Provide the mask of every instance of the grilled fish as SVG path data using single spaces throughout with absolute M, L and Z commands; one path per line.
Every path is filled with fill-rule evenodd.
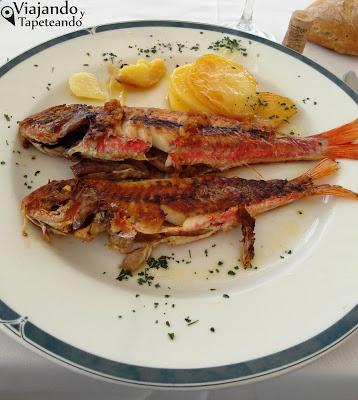
M 222 177 L 215 175 L 207 175 L 191 178 L 156 179 L 140 181 L 115 181 L 87 178 L 53 181 L 31 193 L 23 199 L 21 209 L 24 216 L 35 224 L 41 227 L 45 237 L 50 233 L 65 235 L 73 235 L 87 241 L 91 240 L 101 233 L 106 232 L 109 237 L 109 245 L 127 255 L 122 264 L 123 268 L 132 271 L 140 267 L 150 255 L 154 247 L 162 243 L 173 245 L 186 243 L 210 236 L 219 231 L 226 231 L 241 224 L 243 236 L 242 264 L 249 266 L 254 255 L 254 229 L 256 216 L 267 211 L 306 197 L 320 195 L 334 195 L 358 200 L 358 194 L 338 186 L 325 184 L 315 185 L 314 180 L 330 175 L 338 169 L 338 164 L 331 160 L 323 160 L 311 170 L 292 180 L 247 180 L 236 177 Z
M 100 108 L 82 104 L 61 105 L 50 108 L 27 118 L 20 122 L 19 134 L 24 145 L 31 143 L 41 151 L 50 155 L 84 159 L 115 161 L 132 159 L 155 163 L 164 170 L 180 170 L 188 166 L 204 165 L 213 169 L 222 170 L 242 165 L 267 162 L 277 162 L 295 160 L 319 160 L 325 158 L 347 158 L 358 159 L 358 144 L 352 144 L 358 137 L 358 119 L 350 123 L 326 132 L 304 138 L 281 134 L 269 128 L 241 122 L 226 117 L 192 113 L 176 112 L 162 109 L 122 107 L 118 101 L 112 100 Z

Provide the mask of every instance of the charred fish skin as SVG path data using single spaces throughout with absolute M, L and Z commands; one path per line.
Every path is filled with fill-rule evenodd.
M 298 160 L 319 160 L 325 158 L 347 158 L 358 159 L 358 145 L 352 142 L 358 138 L 358 120 L 326 132 L 308 137 L 296 137 L 281 134 L 269 128 L 241 122 L 227 117 L 194 113 L 176 112 L 162 109 L 122 107 L 118 101 L 113 100 L 100 107 L 94 107 L 83 105 L 64 105 L 51 108 L 26 119 L 20 123 L 20 135 L 23 141 L 28 141 L 42 151 L 51 155 L 61 155 L 68 158 L 74 157 L 98 160 L 116 161 L 128 159 L 147 161 L 150 150 L 154 148 L 166 153 L 165 166 L 179 170 L 184 166 L 204 165 L 221 170 L 249 164 Z
M 221 230 L 227 231 L 241 224 L 244 238 L 242 261 L 245 266 L 249 266 L 254 255 L 254 228 L 256 215 L 306 197 L 320 195 L 334 195 L 358 200 L 358 194 L 338 186 L 326 185 L 315 185 L 313 181 L 333 173 L 338 169 L 338 164 L 331 160 L 325 160 L 303 175 L 293 180 L 247 180 L 235 177 L 231 178 L 209 175 L 192 178 L 154 179 L 145 181 L 116 182 L 107 180 L 84 178 L 61 181 L 54 181 L 36 190 L 22 200 L 22 212 L 28 219 L 41 227 L 44 232 L 76 236 L 85 240 L 91 240 L 102 232 L 108 233 L 110 245 L 128 255 L 123 264 L 127 269 L 136 270 L 149 255 L 152 249 L 162 243 L 175 244 L 185 243 L 207 237 Z

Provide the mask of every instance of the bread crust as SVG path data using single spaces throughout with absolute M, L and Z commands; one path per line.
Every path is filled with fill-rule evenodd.
M 353 55 L 358 55 L 358 0 L 316 0 L 316 1 L 306 8 L 306 9 L 315 19 L 308 37 L 310 41 L 331 49 L 339 53 Z

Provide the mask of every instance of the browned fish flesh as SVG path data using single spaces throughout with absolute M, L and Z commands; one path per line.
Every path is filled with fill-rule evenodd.
M 103 231 L 109 235 L 109 244 L 127 255 L 121 266 L 132 271 L 140 267 L 150 255 L 154 247 L 162 243 L 173 245 L 181 244 L 207 237 L 219 231 L 227 231 L 241 224 L 243 236 L 242 264 L 249 266 L 254 255 L 254 229 L 256 216 L 267 211 L 306 197 L 321 195 L 332 195 L 358 200 L 358 194 L 341 187 L 327 184 L 319 185 L 314 184 L 314 180 L 330 175 L 338 169 L 338 164 L 331 160 L 324 160 L 301 176 L 291 180 L 247 180 L 236 177 L 222 177 L 215 175 L 207 175 L 191 178 L 156 179 L 139 181 L 115 181 L 87 178 L 53 181 L 31 193 L 23 199 L 21 209 L 25 217 L 42 228 L 44 235 L 51 233 L 76 236 L 84 240 L 91 240 Z
M 335 129 L 308 137 L 300 137 L 282 134 L 269 128 L 220 116 L 179 112 L 163 109 L 122 107 L 118 101 L 113 100 L 100 107 L 76 104 L 56 106 L 29 117 L 20 122 L 19 130 L 21 139 L 24 144 L 31 143 L 41 151 L 48 154 L 72 158 L 112 161 L 127 160 L 140 160 L 144 162 L 150 162 L 163 170 L 170 169 L 180 170 L 186 166 L 207 166 L 213 169 L 222 170 L 242 165 L 295 160 L 318 160 L 326 158 L 345 158 L 358 159 L 358 145 L 352 142 L 358 138 L 358 119 Z M 153 150 L 157 150 L 157 155 L 153 157 Z

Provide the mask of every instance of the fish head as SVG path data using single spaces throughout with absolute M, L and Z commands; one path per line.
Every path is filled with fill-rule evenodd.
M 74 217 L 74 213 L 76 206 L 76 202 L 73 196 L 76 186 L 76 179 L 70 179 L 72 180 L 54 181 L 50 182 L 31 193 L 23 199 L 21 206 L 21 211 L 24 216 L 35 224 L 41 227 L 44 233 L 48 231 L 56 231 L 56 233 L 65 234 L 69 233 L 73 230 Z
M 43 111 L 26 118 L 19 123 L 19 130 L 20 140 L 25 147 L 30 143 L 44 153 L 54 156 L 58 156 L 63 155 L 67 148 L 71 147 L 83 138 L 89 128 L 90 124 L 96 113 L 97 108 L 84 104 L 73 104 L 67 105 L 63 104 L 49 108 Z

